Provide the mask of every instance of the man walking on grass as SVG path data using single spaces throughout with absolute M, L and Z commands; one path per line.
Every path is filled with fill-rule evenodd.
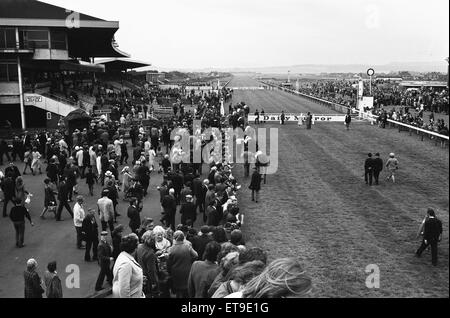
M 416 252 L 416 256 L 420 257 L 424 250 L 429 246 L 431 246 L 432 265 L 437 267 L 437 261 L 438 243 L 441 239 L 442 233 L 442 223 L 437 217 L 436 219 L 435 213 L 433 209 L 429 208 L 427 212 L 427 216 L 423 223 L 423 240 L 421 245 Z

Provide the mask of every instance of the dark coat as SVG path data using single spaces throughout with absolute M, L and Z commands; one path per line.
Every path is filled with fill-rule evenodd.
M 209 206 L 208 206 L 206 210 L 207 220 L 207 225 L 210 226 L 217 226 L 219 225 L 222 218 L 221 218 L 218 209 L 211 205 Z
M 136 259 L 142 268 L 143 272 L 143 275 L 147 277 L 148 281 L 153 285 L 157 284 L 158 280 L 158 272 L 157 259 L 155 254 L 152 248 L 144 244 L 140 244 L 137 249 L 136 254 Z
M 176 208 L 177 206 L 176 201 L 174 197 L 170 195 L 166 195 L 163 200 L 162 205 L 166 214 L 171 216 L 172 215 L 176 213 Z
M 100 266 L 109 266 L 110 264 L 110 259 L 112 256 L 112 250 L 111 246 L 107 243 L 101 241 L 99 244 L 97 249 L 98 253 L 98 261 Z
M 6 198 L 10 198 L 14 197 L 15 193 L 15 183 L 12 177 L 5 177 L 1 184 L 1 188 L 4 193 L 4 197 Z
M 200 179 L 201 178 L 195 178 L 192 182 L 192 186 L 193 194 L 197 199 L 198 200 L 200 196 L 201 196 L 203 183 L 202 182 Z
M 118 259 L 117 258 L 121 252 L 120 245 L 122 237 L 121 233 L 112 235 L 113 254 L 113 258 L 116 259 Z
M 262 179 L 260 174 L 256 171 L 252 174 L 251 182 L 249 188 L 249 189 L 253 190 L 258 191 L 261 189 L 261 183 Z
M 98 225 L 95 219 L 95 217 L 85 217 L 82 223 L 82 231 L 85 240 L 89 240 L 94 241 L 92 242 L 98 241 L 98 234 L 99 236 L 98 229 Z M 92 220 L 94 221 L 92 223 L 91 219 Z
M 190 298 L 207 298 L 208 296 L 207 292 L 212 284 L 218 273 L 219 269 L 217 264 L 206 261 L 197 261 L 193 263 L 189 277 L 188 284 L 188 293 Z
M 425 222 L 424 227 L 424 231 L 423 238 L 428 241 L 438 241 L 439 238 L 442 233 L 442 222 L 438 219 L 434 217 L 429 217 Z
M 61 201 L 67 201 L 68 199 L 69 185 L 64 181 L 65 182 L 61 182 L 58 187 L 58 200 Z
M 175 242 L 173 246 L 169 250 L 169 256 L 167 262 L 167 267 L 168 271 L 171 276 L 172 280 L 172 288 L 175 290 L 187 290 L 188 286 L 188 281 L 189 275 L 193 261 L 197 260 L 197 252 L 190 247 L 189 245 L 178 242 Z
M 374 171 L 381 172 L 383 169 L 383 161 L 382 159 L 377 157 L 378 158 L 373 159 L 373 169 Z
M 207 244 L 213 240 L 207 235 L 205 234 L 201 234 L 203 235 L 196 236 L 193 238 L 192 245 L 194 249 L 198 254 L 198 259 L 201 260 L 203 259 L 203 255 Z
M 37 272 L 33 271 L 32 272 L 28 271 L 24 271 L 25 291 L 25 298 L 42 298 L 42 294 L 44 293 L 44 290 L 41 285 L 41 280 Z
M 367 158 L 365 161 L 364 167 L 365 171 L 373 171 L 374 167 L 374 159 L 372 158 Z
M 193 224 L 196 220 L 196 205 L 192 202 L 186 202 L 181 205 L 180 213 L 181 215 L 181 222 L 182 224 L 186 224 L 186 222 L 188 219 L 192 220 Z
M 133 232 L 137 230 L 140 226 L 141 224 L 141 220 L 139 210 L 134 206 L 129 206 L 128 208 L 127 215 L 130 219 L 129 226 Z

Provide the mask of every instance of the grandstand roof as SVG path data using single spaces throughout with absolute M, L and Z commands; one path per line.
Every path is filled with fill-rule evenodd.
M 62 28 L 67 30 L 69 49 L 69 56 L 74 57 L 88 58 L 91 57 L 129 57 L 129 54 L 120 51 L 113 41 L 115 32 L 119 29 L 119 21 L 108 21 L 95 17 L 80 13 L 74 16 L 73 22 L 70 15 L 75 13 L 71 10 L 34 0 L 0 0 L 0 26 L 25 27 Z M 74 26 L 70 27 L 71 22 Z
M 151 66 L 151 64 L 127 58 L 110 58 L 112 59 L 101 60 L 95 63 L 95 64 L 100 65 L 100 64 L 105 66 L 106 71 L 125 71 L 130 69 L 134 69 L 144 67 Z
M 34 20 L 66 20 L 67 16 L 73 11 L 36 0 L 0 0 L 0 18 L 5 19 Z M 80 21 L 101 22 L 110 22 L 105 20 L 80 13 Z

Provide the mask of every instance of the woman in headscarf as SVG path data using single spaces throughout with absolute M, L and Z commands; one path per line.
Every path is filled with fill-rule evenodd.
M 133 177 L 130 173 L 130 168 L 127 166 L 123 168 L 124 169 L 120 172 L 123 174 L 122 183 L 122 189 L 123 193 L 127 193 L 127 192 L 131 185 L 131 180 Z

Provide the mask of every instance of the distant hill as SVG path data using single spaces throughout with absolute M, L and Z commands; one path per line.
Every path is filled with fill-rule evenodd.
M 384 73 L 404 71 L 423 73 L 428 72 L 439 72 L 446 73 L 448 65 L 446 61 L 443 60 L 442 62 L 438 61 L 430 62 L 395 62 L 383 65 L 353 64 L 328 64 L 309 64 L 285 66 L 262 67 L 244 68 L 220 68 L 188 69 L 184 70 L 180 69 L 179 71 L 196 72 L 206 72 L 213 71 L 237 73 L 252 73 L 275 74 L 285 74 L 289 71 L 293 74 L 309 74 L 332 73 L 359 73 L 364 72 L 369 68 L 373 68 L 378 73 Z

